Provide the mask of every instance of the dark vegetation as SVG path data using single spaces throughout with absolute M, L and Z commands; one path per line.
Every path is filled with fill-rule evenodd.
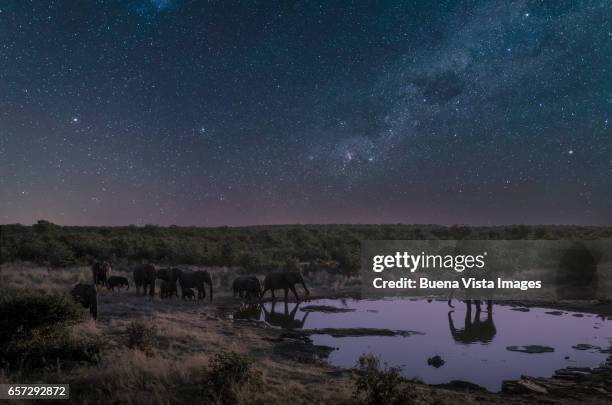
M 261 373 L 253 368 L 253 363 L 251 359 L 242 356 L 234 352 L 220 352 L 213 357 L 210 363 L 210 370 L 208 374 L 208 386 L 210 395 L 212 400 L 222 403 L 237 403 L 239 395 L 238 390 L 242 389 L 251 392 L 260 391 L 262 384 Z
M 63 364 L 73 364 L 79 362 L 93 362 L 102 349 L 102 343 L 95 339 L 83 336 L 75 336 L 70 333 L 69 327 L 83 320 L 84 309 L 66 294 L 48 293 L 36 291 L 15 290 L 6 292 L 0 297 L 0 366 L 10 370 L 38 368 L 48 366 L 57 367 Z
M 88 263 L 93 259 L 110 261 L 114 266 L 138 262 L 149 262 L 172 265 L 240 266 L 250 271 L 265 271 L 283 266 L 289 268 L 294 267 L 303 262 L 322 267 L 335 266 L 343 271 L 353 272 L 358 270 L 360 245 L 362 240 L 409 239 L 605 239 L 612 238 L 612 227 L 556 226 L 515 226 L 483 227 L 419 225 L 296 225 L 229 228 L 163 227 L 148 225 L 141 227 L 83 227 L 59 226 L 46 221 L 40 221 L 33 226 L 13 225 L 0 225 L 0 262 L 27 261 L 50 266 L 63 266 Z
M 127 327 L 127 333 L 128 335 L 127 346 L 132 349 L 137 349 L 142 351 L 151 356 L 157 345 L 156 343 L 157 331 L 156 325 L 148 325 L 144 322 L 138 321 L 133 321 Z
M 355 369 L 354 381 L 355 385 L 355 397 L 361 402 L 368 405 L 398 404 L 411 404 L 416 402 L 415 393 L 411 386 L 406 384 L 407 380 L 401 375 L 401 368 L 395 367 L 381 367 L 379 359 L 373 355 L 369 354 L 365 354 L 359 358 Z

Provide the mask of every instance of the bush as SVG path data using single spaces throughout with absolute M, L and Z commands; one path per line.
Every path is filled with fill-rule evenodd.
M 104 346 L 102 341 L 98 338 L 73 336 L 66 328 L 48 327 L 33 331 L 30 339 L 15 339 L 8 342 L 2 353 L 2 362 L 6 367 L 19 366 L 19 368 L 37 368 L 47 366 L 57 367 L 59 363 L 95 362 Z
M 252 361 L 234 352 L 222 352 L 215 355 L 211 361 L 211 368 L 209 378 L 209 383 L 216 398 L 219 402 L 226 404 L 233 404 L 238 402 L 237 389 L 244 387 L 248 389 L 258 389 L 261 385 L 261 376 L 259 372 L 252 369 Z
M 54 366 L 62 362 L 94 361 L 102 348 L 101 342 L 96 339 L 81 337 L 76 338 L 68 331 L 68 326 L 76 323 L 83 318 L 84 308 L 76 302 L 67 294 L 50 294 L 42 292 L 23 290 L 17 290 L 6 293 L 0 299 L 0 363 L 7 368 L 31 368 L 43 366 L 50 364 Z
M 146 323 L 139 321 L 135 321 L 130 323 L 127 327 L 128 338 L 127 345 L 130 348 L 140 350 L 150 355 L 157 344 L 156 338 L 157 336 L 157 329 L 155 325 L 148 326 Z
M 354 380 L 356 388 L 355 397 L 358 398 L 363 397 L 363 403 L 370 405 L 403 404 L 408 404 L 413 403 L 412 393 L 404 383 L 406 381 L 401 374 L 401 369 L 397 367 L 388 367 L 381 370 L 379 359 L 371 354 L 360 356 L 357 363 Z
M 18 336 L 22 338 L 30 338 L 33 330 L 49 327 L 58 327 L 76 323 L 83 318 L 84 308 L 77 303 L 67 294 L 48 293 L 25 290 L 16 290 L 3 294 L 0 298 L 0 342 L 6 342 Z

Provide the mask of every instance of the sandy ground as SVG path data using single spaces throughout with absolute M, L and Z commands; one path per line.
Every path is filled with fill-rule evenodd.
M 336 369 L 322 361 L 295 361 L 274 349 L 287 340 L 282 331 L 257 322 L 233 321 L 227 316 L 228 312 L 240 306 L 241 301 L 232 297 L 229 285 L 233 275 L 230 269 L 213 270 L 213 276 L 216 280 L 214 301 L 187 302 L 177 298 L 164 300 L 139 296 L 133 287 L 129 291 L 115 292 L 99 289 L 99 318 L 97 322 L 88 321 L 76 327 L 75 332 L 101 336 L 109 345 L 97 366 L 85 365 L 65 370 L 60 366 L 55 370 L 25 375 L 0 375 L 0 380 L 17 382 L 40 381 L 70 382 L 73 386 L 73 400 L 80 403 L 180 403 L 191 397 L 197 398 L 197 369 L 205 366 L 214 353 L 231 350 L 253 358 L 257 369 L 262 372 L 264 385 L 257 397 L 246 402 L 286 403 L 289 397 L 294 404 L 355 403 L 353 383 L 349 371 Z M 89 268 L 79 267 L 61 270 L 21 266 L 3 266 L 0 275 L 0 288 L 35 288 L 50 291 L 68 291 L 75 282 L 90 280 Z M 492 394 L 487 392 L 446 390 L 424 384 L 414 383 L 414 403 L 534 403 L 576 403 L 578 399 L 533 393 L 517 395 Z M 126 347 L 127 327 L 135 319 L 157 326 L 157 347 L 150 356 Z M 338 280 L 329 275 L 322 275 L 314 280 L 310 280 L 312 297 L 326 297 L 342 295 L 354 295 L 359 288 L 354 279 Z M 581 395 L 581 403 L 610 403 L 610 397 L 595 395 Z M 128 275 L 115 271 L 113 275 Z

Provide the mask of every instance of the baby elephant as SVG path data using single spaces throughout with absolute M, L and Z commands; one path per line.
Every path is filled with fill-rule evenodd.
M 176 282 L 168 281 L 162 281 L 160 287 L 160 298 L 164 299 L 165 298 L 171 298 L 173 295 L 178 296 L 177 291 Z
M 107 288 L 113 291 L 116 286 L 120 291 L 121 287 L 125 286 L 128 291 L 129 289 L 129 282 L 127 278 L 126 277 L 118 276 L 112 276 L 107 279 Z
M 242 298 L 244 293 L 244 298 L 249 298 L 254 297 L 259 298 L 261 293 L 261 286 L 260 282 L 258 278 L 254 276 L 242 276 L 236 278 L 232 285 L 234 298 L 237 293 L 239 297 Z
M 192 288 L 185 288 L 183 289 L 182 290 L 182 298 L 185 300 L 189 299 L 191 300 L 195 300 L 195 294 Z

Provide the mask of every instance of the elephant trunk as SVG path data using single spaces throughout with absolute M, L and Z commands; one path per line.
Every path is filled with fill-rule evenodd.
M 211 298 L 209 298 L 212 303 L 213 296 L 213 292 L 212 279 L 209 284 L 209 297 Z

